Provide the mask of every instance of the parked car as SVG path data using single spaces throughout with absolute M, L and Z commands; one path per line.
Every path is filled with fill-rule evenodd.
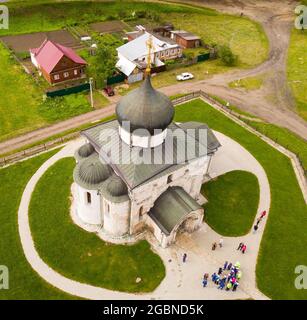
M 194 77 L 192 73 L 185 72 L 181 74 L 176 76 L 176 79 L 179 81 L 183 81 L 191 79 L 195 78 Z
M 110 86 L 108 86 L 103 89 L 105 93 L 109 96 L 114 96 L 115 93 L 114 92 L 113 88 Z

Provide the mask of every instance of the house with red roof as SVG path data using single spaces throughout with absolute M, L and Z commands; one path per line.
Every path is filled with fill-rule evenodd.
M 55 84 L 71 80 L 80 78 L 85 77 L 85 70 L 87 63 L 70 48 L 64 46 L 54 42 L 46 39 L 39 48 L 30 49 L 31 61 L 44 77 L 50 84 Z

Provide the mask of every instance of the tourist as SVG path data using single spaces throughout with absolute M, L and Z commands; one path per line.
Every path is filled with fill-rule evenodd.
M 261 218 L 258 218 L 257 221 L 256 225 L 258 226 L 261 221 Z
M 226 270 L 228 265 L 228 261 L 225 261 L 224 265 L 223 270 Z
M 239 271 L 237 274 L 236 278 L 238 279 L 236 280 L 240 280 L 242 276 L 242 271 Z
M 185 263 L 187 259 L 187 254 L 185 252 L 183 255 L 183 263 Z
M 214 272 L 211 277 L 212 281 L 215 282 L 216 280 L 217 274 Z
M 264 210 L 261 214 L 260 218 L 261 220 L 265 217 L 267 212 L 265 211 Z
M 218 275 L 216 275 L 215 282 L 215 284 L 219 284 L 220 278 L 220 276 Z
M 232 266 L 232 265 L 231 261 L 228 265 L 227 270 L 231 270 Z
M 236 249 L 241 251 L 243 246 L 244 246 L 244 243 L 241 242 L 238 247 L 238 248 Z
M 218 289 L 219 289 L 223 290 L 225 286 L 225 281 L 221 280 L 219 284 Z
M 256 225 L 258 224 L 254 225 L 254 232 L 255 234 L 258 229 L 258 225 Z
M 214 251 L 215 250 L 217 246 L 216 242 L 215 241 L 212 245 L 212 251 Z
M 229 291 L 232 287 L 232 283 L 230 282 L 228 282 L 226 286 L 226 291 Z
M 208 280 L 209 276 L 209 274 L 207 273 L 205 273 L 203 278 L 206 280 Z
M 232 280 L 232 275 L 230 272 L 227 277 L 227 283 L 230 282 L 231 278 Z
M 237 267 L 234 269 L 234 275 L 236 278 L 238 271 L 239 271 Z
M 232 291 L 236 291 L 236 290 L 239 285 L 240 284 L 236 281 L 233 285 L 233 287 Z
M 221 275 L 223 271 L 224 270 L 220 267 L 218 271 L 218 275 Z
M 223 243 L 224 241 L 222 237 L 221 237 L 219 241 L 219 247 L 222 248 L 223 247 Z
M 242 248 L 242 253 L 245 254 L 247 247 L 244 243 L 244 246 Z
M 203 279 L 202 284 L 203 284 L 203 288 L 205 288 L 206 287 L 208 282 L 207 279 Z
M 237 261 L 234 266 L 239 269 L 240 269 L 241 266 L 239 261 Z

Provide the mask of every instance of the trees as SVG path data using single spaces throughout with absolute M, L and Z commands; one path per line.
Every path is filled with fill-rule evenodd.
M 112 35 L 106 35 L 102 36 L 94 36 L 93 38 L 98 48 L 95 51 L 95 55 L 91 57 L 90 62 L 89 69 L 88 67 L 89 76 L 94 78 L 96 88 L 100 88 L 104 86 L 106 79 L 114 73 L 116 69 L 115 67 L 117 59 L 117 55 L 116 48 L 121 45 L 121 42 Z
M 218 56 L 222 61 L 225 65 L 230 66 L 235 66 L 238 62 L 238 56 L 233 53 L 229 46 L 225 45 L 223 45 L 218 47 Z

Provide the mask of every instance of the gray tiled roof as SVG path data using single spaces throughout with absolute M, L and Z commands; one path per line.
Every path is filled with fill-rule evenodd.
M 152 218 L 162 231 L 164 234 L 169 235 L 177 224 L 183 221 L 185 216 L 191 212 L 202 208 L 193 198 L 180 187 L 171 187 L 166 191 L 156 200 L 155 205 L 151 209 L 148 214 Z
M 106 122 L 82 131 L 81 134 L 86 137 L 103 159 L 110 164 L 113 169 L 127 185 L 130 190 L 154 178 L 185 164 L 191 160 L 204 156 L 213 152 L 220 146 L 218 141 L 212 132 L 206 125 L 199 123 L 191 122 L 184 124 L 179 124 L 171 123 L 168 127 L 166 140 L 171 142 L 171 148 L 166 148 L 165 141 L 162 145 L 155 148 L 145 149 L 139 147 L 129 146 L 120 139 L 118 131 L 118 124 L 117 120 Z M 208 139 L 208 148 L 202 143 L 197 143 L 201 139 L 197 136 L 197 132 L 201 132 L 200 129 L 206 130 Z M 147 164 L 136 162 L 141 157 L 146 155 L 152 160 Z M 196 133 L 195 138 L 187 129 L 195 129 Z M 161 163 L 157 164 L 156 158 L 157 154 L 162 160 Z M 128 163 L 125 163 L 124 158 L 132 160 Z M 177 136 L 177 129 L 182 129 Z M 171 159 L 174 161 L 167 161 Z

